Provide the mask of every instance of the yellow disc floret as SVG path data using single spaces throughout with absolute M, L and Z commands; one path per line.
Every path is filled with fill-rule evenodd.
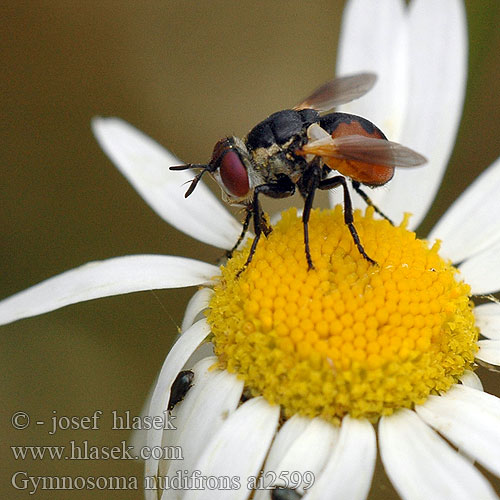
M 373 266 L 359 253 L 344 222 L 342 206 L 329 211 L 313 211 L 309 224 L 311 254 L 315 269 L 309 270 L 305 259 L 302 222 L 293 209 L 286 212 L 268 237 L 260 240 L 250 266 L 238 275 L 248 257 L 249 245 L 233 257 L 223 269 L 207 314 L 220 367 L 239 375 L 252 395 L 262 395 L 272 404 L 281 404 L 287 417 L 297 413 L 311 417 L 319 416 L 336 423 L 346 414 L 375 420 L 400 408 L 422 403 L 429 395 L 446 391 L 473 364 L 479 330 L 475 327 L 469 286 L 457 279 L 458 270 L 438 255 L 439 245 L 430 246 L 406 229 L 406 221 L 397 228 L 386 221 L 374 219 L 372 208 L 365 215 L 355 212 L 355 225 L 366 253 L 379 264 Z

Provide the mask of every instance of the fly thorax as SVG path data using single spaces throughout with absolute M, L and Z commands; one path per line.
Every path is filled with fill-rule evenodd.
M 281 146 L 277 144 L 270 145 L 272 146 L 257 148 L 251 152 L 255 170 L 257 175 L 263 183 L 271 181 L 280 175 L 285 175 L 293 180 L 299 177 L 303 169 L 301 163 L 303 163 L 303 159 L 298 157 L 293 154 L 288 144 Z

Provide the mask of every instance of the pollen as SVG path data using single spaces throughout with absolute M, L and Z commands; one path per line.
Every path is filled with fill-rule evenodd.
M 310 246 L 314 269 L 309 270 L 305 258 L 302 222 L 295 209 L 287 210 L 267 238 L 262 238 L 249 266 L 241 272 L 247 258 L 251 242 L 224 265 L 207 313 L 219 366 L 239 376 L 253 396 L 263 395 L 270 404 L 280 404 L 286 417 L 298 414 L 310 417 L 321 417 L 335 424 L 348 414 L 355 418 L 367 418 L 373 421 L 400 408 L 411 408 L 424 402 L 429 395 L 446 392 L 465 371 L 473 367 L 478 331 L 474 321 L 469 286 L 460 280 L 459 271 L 439 256 L 439 242 L 431 246 L 406 228 L 407 218 L 397 228 L 385 220 L 375 219 L 372 208 L 354 213 L 354 223 L 366 253 L 378 263 L 374 266 L 359 253 L 344 222 L 342 206 L 327 211 L 313 210 L 309 224 Z

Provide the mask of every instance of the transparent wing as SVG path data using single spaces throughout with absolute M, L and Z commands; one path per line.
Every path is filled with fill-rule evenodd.
M 374 85 L 377 78 L 375 74 L 371 73 L 360 73 L 358 74 L 336 78 L 327 82 L 316 90 L 302 102 L 292 109 L 298 110 L 310 108 L 314 109 L 319 112 L 325 112 L 337 106 L 359 98 L 368 92 Z
M 393 167 L 414 167 L 422 165 L 427 162 L 426 158 L 413 150 L 398 143 L 388 141 L 384 139 L 372 138 L 359 135 L 352 135 L 335 138 L 327 137 L 316 140 L 314 140 L 303 146 L 301 152 L 308 154 L 313 154 L 319 156 L 350 160 L 355 160 L 376 165 L 381 165 Z

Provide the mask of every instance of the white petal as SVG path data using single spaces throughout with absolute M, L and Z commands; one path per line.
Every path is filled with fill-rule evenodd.
M 475 357 L 479 359 L 493 365 L 500 366 L 500 340 L 480 340 L 478 342 L 479 350 Z
M 483 391 L 483 387 L 482 383 L 480 379 L 475 372 L 474 372 L 470 370 L 466 370 L 460 379 L 463 385 L 464 385 L 477 390 Z
M 129 445 L 133 446 L 132 455 L 138 457 L 142 459 L 139 452 L 147 446 L 147 429 L 142 428 L 133 430 L 129 437 L 127 441 Z M 156 386 L 157 377 L 153 383 L 150 387 L 148 391 L 147 395 L 142 405 L 140 415 L 141 421 L 145 422 L 144 421 L 144 417 L 148 415 L 151 400 L 154 390 Z
M 175 423 L 177 431 L 165 430 L 162 446 L 178 446 L 182 449 L 183 459 L 169 462 L 162 467 L 164 460 L 160 464 L 160 475 L 164 476 L 167 472 L 170 477 L 174 477 L 177 471 L 187 470 L 192 471 L 204 449 L 226 420 L 229 415 L 234 412 L 239 403 L 243 388 L 243 382 L 234 375 L 224 371 L 209 369 L 218 360 L 214 356 L 203 360 L 193 367 L 194 376 L 193 385 L 182 402 L 174 408 L 173 413 L 176 417 Z M 181 498 L 182 493 L 174 490 L 164 496 L 171 499 Z
M 396 221 L 401 220 L 404 212 L 409 212 L 413 214 L 408 228 L 413 229 L 421 222 L 434 199 L 452 151 L 462 111 L 467 73 L 467 30 L 464 6 L 462 0 L 444 0 L 437 2 L 418 0 L 411 3 L 410 10 L 409 40 L 410 46 L 410 83 L 408 97 L 408 107 L 400 142 L 427 157 L 428 163 L 423 167 L 412 169 L 397 169 L 394 178 L 388 185 L 381 209 Z M 373 201 L 378 202 L 377 196 L 373 196 Z
M 497 498 L 492 488 L 478 470 L 419 419 L 415 413 L 409 410 L 401 410 L 391 416 L 382 418 L 379 425 L 379 442 L 381 457 L 388 475 L 400 496 L 406 500 L 454 500 L 480 498 L 485 500 Z
M 170 171 L 169 167 L 183 163 L 153 140 L 142 133 L 129 124 L 117 118 L 95 118 L 92 122 L 92 129 L 100 145 L 117 167 L 149 205 L 167 222 L 181 231 L 199 240 L 220 248 L 231 249 L 241 232 L 241 226 L 229 213 L 205 185 L 201 181 L 190 197 L 185 199 L 184 194 L 187 188 L 184 184 L 192 179 L 192 174 L 187 171 Z
M 476 295 L 487 294 L 500 290 L 500 240 L 495 245 L 491 246 L 468 259 L 459 266 L 462 279 L 471 286 L 472 293 Z
M 213 290 L 209 288 L 201 288 L 193 295 L 188 304 L 186 308 L 185 314 L 182 323 L 181 330 L 184 331 L 191 326 L 196 318 L 203 310 L 207 308 L 210 300 L 213 294 Z
M 292 437 L 289 426 L 285 429 L 286 423 L 276 438 L 272 449 L 279 445 L 279 458 L 276 453 L 270 454 L 264 468 L 264 488 L 269 488 L 274 485 L 292 488 L 303 494 L 304 487 L 310 486 L 315 477 L 318 477 L 331 453 L 334 444 L 338 437 L 338 429 L 324 420 L 317 418 L 311 420 L 297 417 L 302 420 L 306 420 L 306 426 L 302 429 L 302 421 L 298 426 L 294 424 L 294 430 L 301 430 Z M 270 499 L 270 489 L 261 489 L 255 495 L 253 500 Z M 287 438 L 278 440 L 278 436 L 283 432 L 287 434 Z M 287 441 L 287 446 L 283 446 L 283 441 Z
M 148 414 L 150 416 L 164 416 L 167 409 L 171 386 L 177 375 L 181 370 L 185 363 L 197 347 L 207 336 L 210 332 L 209 326 L 205 320 L 200 320 L 187 330 L 173 346 L 167 356 L 162 366 L 152 398 Z M 154 428 L 148 431 L 148 447 L 156 447 L 161 444 L 163 429 L 156 429 Z M 152 458 L 146 461 L 145 468 L 146 476 L 153 476 L 157 473 L 158 459 Z
M 181 332 L 183 332 L 190 328 L 195 321 L 203 318 L 202 311 L 208 307 L 209 301 L 213 294 L 213 290 L 209 288 L 201 288 L 191 298 L 187 306 L 181 327 Z M 187 361 L 186 364 L 187 369 L 206 357 L 213 356 L 214 354 L 213 344 L 209 342 L 204 342 L 196 349 Z M 182 335 L 180 332 L 176 340 Z
M 176 404 L 174 408 L 170 411 L 171 420 L 175 429 L 169 428 L 163 432 L 161 444 L 162 448 L 179 446 L 179 439 L 181 434 L 186 431 L 186 422 L 183 418 L 193 406 L 197 398 L 198 394 L 206 385 L 209 369 L 217 360 L 213 355 L 202 359 L 194 365 L 190 365 L 185 369 L 193 371 L 193 379 L 192 386 L 185 395 L 182 401 Z M 170 468 L 175 466 L 175 460 L 160 459 L 158 466 L 158 474 L 160 477 L 165 476 Z M 184 463 L 185 455 L 184 451 L 181 447 L 183 458 Z M 163 488 L 160 484 L 159 489 Z M 181 418 L 178 417 L 181 413 Z
M 339 42 L 336 73 L 340 76 L 359 72 L 370 71 L 375 73 L 378 78 L 375 87 L 362 98 L 342 106 L 342 111 L 362 116 L 370 120 L 383 130 L 387 137 L 394 141 L 399 141 L 407 103 L 408 75 L 407 19 L 404 4 L 401 0 L 383 0 L 376 2 L 372 0 L 351 0 L 345 7 Z
M 331 454 L 333 446 L 337 440 L 339 433 L 338 429 L 322 419 L 316 418 L 311 420 L 308 426 L 297 440 L 296 440 L 282 459 L 275 472 L 288 472 L 289 474 L 293 472 L 299 472 L 303 478 L 306 473 L 312 473 L 316 478 L 324 467 L 326 462 Z M 292 487 L 303 493 L 304 482 L 302 481 L 299 485 L 289 483 L 294 478 L 290 476 L 283 481 L 277 481 L 276 484 L 287 487 Z
M 249 477 L 258 475 L 273 438 L 278 423 L 279 413 L 279 406 L 270 406 L 263 398 L 257 397 L 246 402 L 227 418 L 223 425 L 215 434 L 202 454 L 194 469 L 199 470 L 201 475 L 219 477 L 224 476 L 239 477 L 241 482 L 240 487 L 236 489 L 194 490 L 186 491 L 183 500 L 201 499 L 206 500 L 212 499 L 216 500 L 223 499 L 238 500 L 248 498 L 250 492 L 246 485 Z
M 500 238 L 500 195 L 500 157 L 470 185 L 450 207 L 428 236 L 429 240 L 441 239 L 441 245 L 440 254 L 454 262 L 461 262 L 471 256 L 487 248 Z
M 358 420 L 348 417 L 344 417 L 340 431 L 339 439 L 329 460 L 314 484 L 304 496 L 302 500 L 335 500 L 339 499 L 360 500 L 366 498 L 370 488 L 376 457 L 376 443 L 375 432 L 372 425 L 367 420 Z
M 286 455 L 288 451 L 295 441 L 307 428 L 311 420 L 305 417 L 294 415 L 283 424 L 275 438 L 266 460 L 264 471 L 275 471 L 281 461 Z M 258 489 L 255 494 L 255 500 L 270 499 L 270 491 L 262 489 Z
M 500 399 L 492 395 L 461 385 L 454 385 L 444 396 L 430 396 L 426 403 L 416 407 L 417 414 L 426 422 L 494 474 L 500 477 Z
M 366 71 L 374 72 L 378 79 L 373 89 L 361 98 L 339 108 L 338 110 L 367 118 L 380 128 L 390 140 L 399 141 L 401 136 L 407 108 L 409 79 L 408 18 L 404 2 L 400 0 L 383 0 L 376 2 L 369 0 L 352 0 L 345 6 L 339 41 L 336 75 L 344 75 Z M 383 206 L 382 201 L 387 193 L 386 186 L 368 194 L 376 204 Z M 366 203 L 352 190 L 351 197 L 355 208 L 366 208 Z M 339 204 L 339 190 L 331 190 L 330 195 L 331 205 Z
M 474 314 L 476 319 L 476 323 L 480 330 L 481 335 L 493 339 L 500 340 L 500 304 L 494 302 L 480 305 L 474 308 Z
M 476 390 L 483 391 L 484 389 L 482 383 L 480 379 L 476 373 L 470 370 L 466 370 L 460 378 L 460 382 L 464 385 L 471 388 Z M 473 465 L 475 461 L 473 457 L 469 456 L 465 450 L 459 448 L 457 451 Z
M 214 347 L 212 343 L 208 341 L 206 341 L 199 345 L 186 362 L 183 369 L 188 369 L 201 360 L 207 357 L 214 356 Z
M 72 304 L 98 298 L 146 290 L 184 287 L 208 283 L 216 275 L 220 273 L 218 267 L 199 261 L 180 257 L 157 255 L 133 255 L 92 262 L 53 277 L 5 299 L 0 302 L 0 324 L 4 324 L 17 320 L 51 311 Z

